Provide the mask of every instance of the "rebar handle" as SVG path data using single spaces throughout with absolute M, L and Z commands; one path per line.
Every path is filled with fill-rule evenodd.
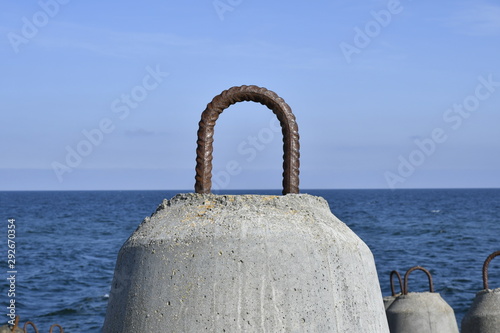
M 21 329 L 18 327 L 20 318 L 19 315 L 16 315 L 15 318 L 14 325 L 10 328 L 11 332 L 16 332 L 18 328 Z
M 53 329 L 56 327 L 59 328 L 59 333 L 64 333 L 64 331 L 61 325 L 57 324 L 52 324 L 54 325 L 50 326 L 49 331 L 49 333 L 53 333 Z
M 202 113 L 198 132 L 196 166 L 196 174 L 195 193 L 210 193 L 212 184 L 211 180 L 212 176 L 213 143 L 214 127 L 220 113 L 231 105 L 243 101 L 250 101 L 257 102 L 266 106 L 274 112 L 279 120 L 282 128 L 283 140 L 283 194 L 292 193 L 299 193 L 299 140 L 298 127 L 294 116 L 291 109 L 285 101 L 275 93 L 265 88 L 252 85 L 248 86 L 243 85 L 239 87 L 233 87 L 224 91 L 210 102 Z
M 497 252 L 494 252 L 488 256 L 483 265 L 483 286 L 485 290 L 488 289 L 488 270 L 489 264 L 493 258 L 500 255 L 500 251 L 495 251 Z
M 23 327 L 23 331 L 26 333 L 27 333 L 28 325 L 30 325 L 35 331 L 35 333 L 39 333 L 38 329 L 37 328 L 33 322 L 29 321 L 25 322 L 25 323 Z
M 416 266 L 411 268 L 406 272 L 406 273 L 404 277 L 404 285 L 403 294 L 406 295 L 408 294 L 408 278 L 410 273 L 416 270 L 421 270 L 425 272 L 427 274 L 429 282 L 429 290 L 432 294 L 434 292 L 434 288 L 431 274 L 430 273 L 428 270 L 420 266 Z
M 393 276 L 396 275 L 398 279 L 401 292 L 402 293 L 404 292 L 403 287 L 403 285 L 400 273 L 398 271 L 394 270 L 390 272 L 390 282 L 391 292 L 392 296 L 396 296 L 395 288 L 393 280 Z

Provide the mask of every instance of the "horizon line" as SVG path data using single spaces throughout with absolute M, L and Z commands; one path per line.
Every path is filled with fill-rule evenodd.
M 407 188 L 397 188 L 393 189 L 387 188 L 305 188 L 300 190 L 299 194 L 305 193 L 302 191 L 313 191 L 332 190 L 336 191 L 349 190 L 386 190 L 390 191 L 407 190 L 485 190 L 500 189 L 500 187 L 409 187 Z M 126 191 L 130 192 L 137 191 L 165 191 L 181 193 L 195 193 L 194 190 L 182 189 L 77 189 L 61 190 L 57 189 L 35 190 L 0 190 L 0 192 L 121 192 Z M 221 192 L 236 191 L 283 191 L 279 188 L 256 189 L 248 188 L 239 188 L 237 189 L 222 189 L 211 192 L 210 194 L 216 194 Z

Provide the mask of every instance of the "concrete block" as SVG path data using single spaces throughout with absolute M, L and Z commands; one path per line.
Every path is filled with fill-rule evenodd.
M 105 333 L 160 332 L 356 332 L 385 333 L 389 332 L 373 256 L 364 242 L 342 222 L 333 215 L 325 199 L 305 194 L 289 194 L 284 196 L 180 194 L 169 200 L 165 200 L 150 218 L 146 218 L 122 247 L 118 255 L 103 331 Z
M 22 328 L 18 327 L 14 330 L 11 330 L 11 327 L 13 326 L 7 325 L 2 325 L 4 326 L 0 326 L 0 333 L 24 333 L 24 330 Z
M 496 289 L 488 289 L 478 292 L 469 310 L 462 320 L 462 333 L 496 333 L 500 332 L 500 288 Z
M 391 333 L 458 333 L 458 327 L 453 309 L 443 300 L 439 293 L 429 292 L 421 292 L 417 293 L 409 293 L 397 297 L 386 311 L 390 330 Z

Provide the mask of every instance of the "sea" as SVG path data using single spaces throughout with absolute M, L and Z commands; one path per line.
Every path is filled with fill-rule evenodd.
M 100 332 L 104 321 L 117 254 L 121 246 L 146 216 L 150 216 L 163 200 L 188 191 L 14 191 L 0 193 L 0 210 L 1 214 L 0 235 L 2 249 L 0 257 L 0 275 L 4 277 L 0 286 L 0 326 L 6 324 L 13 310 L 22 323 L 32 321 L 40 332 L 47 332 L 52 324 L 60 324 L 66 333 L 77 332 Z M 371 249 L 376 263 L 382 295 L 391 295 L 389 276 L 393 269 L 403 274 L 412 266 L 423 266 L 431 272 L 435 290 L 454 310 L 459 325 L 478 291 L 482 289 L 482 266 L 487 256 L 500 248 L 500 189 L 382 189 L 378 190 L 301 190 L 301 192 L 323 197 L 328 201 L 332 212 L 352 229 Z M 427 291 L 429 287 L 427 277 L 423 272 L 415 271 L 410 275 L 409 292 Z M 489 288 L 500 288 L 500 258 L 491 262 L 489 272 Z M 280 190 L 246 191 L 219 191 L 217 194 L 280 194 Z M 395 281 L 397 292 L 400 284 Z

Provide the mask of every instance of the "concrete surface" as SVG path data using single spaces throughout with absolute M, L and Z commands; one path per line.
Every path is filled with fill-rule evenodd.
M 469 310 L 462 320 L 462 333 L 496 333 L 500 332 L 500 288 L 496 289 L 488 289 L 478 292 Z
M 390 330 L 391 333 L 458 333 L 458 326 L 453 310 L 441 297 L 438 293 L 422 292 L 420 293 L 409 293 L 406 295 L 401 295 L 395 299 L 386 311 Z
M 402 294 L 397 294 L 394 296 L 387 296 L 383 297 L 383 301 L 385 310 L 387 310 L 397 297 L 401 295 Z
M 145 219 L 120 250 L 118 257 L 103 330 L 104 333 L 171 332 L 364 332 L 376 333 L 389 331 L 373 256 L 367 246 L 342 222 L 333 215 L 324 199 L 305 194 L 289 194 L 285 196 L 181 194 L 169 200 L 165 200 L 151 217 Z
M 2 325 L 4 326 L 0 326 L 0 333 L 24 333 L 24 330 L 22 328 L 18 327 L 14 330 L 16 331 L 12 331 L 10 327 L 12 326 L 8 325 Z

